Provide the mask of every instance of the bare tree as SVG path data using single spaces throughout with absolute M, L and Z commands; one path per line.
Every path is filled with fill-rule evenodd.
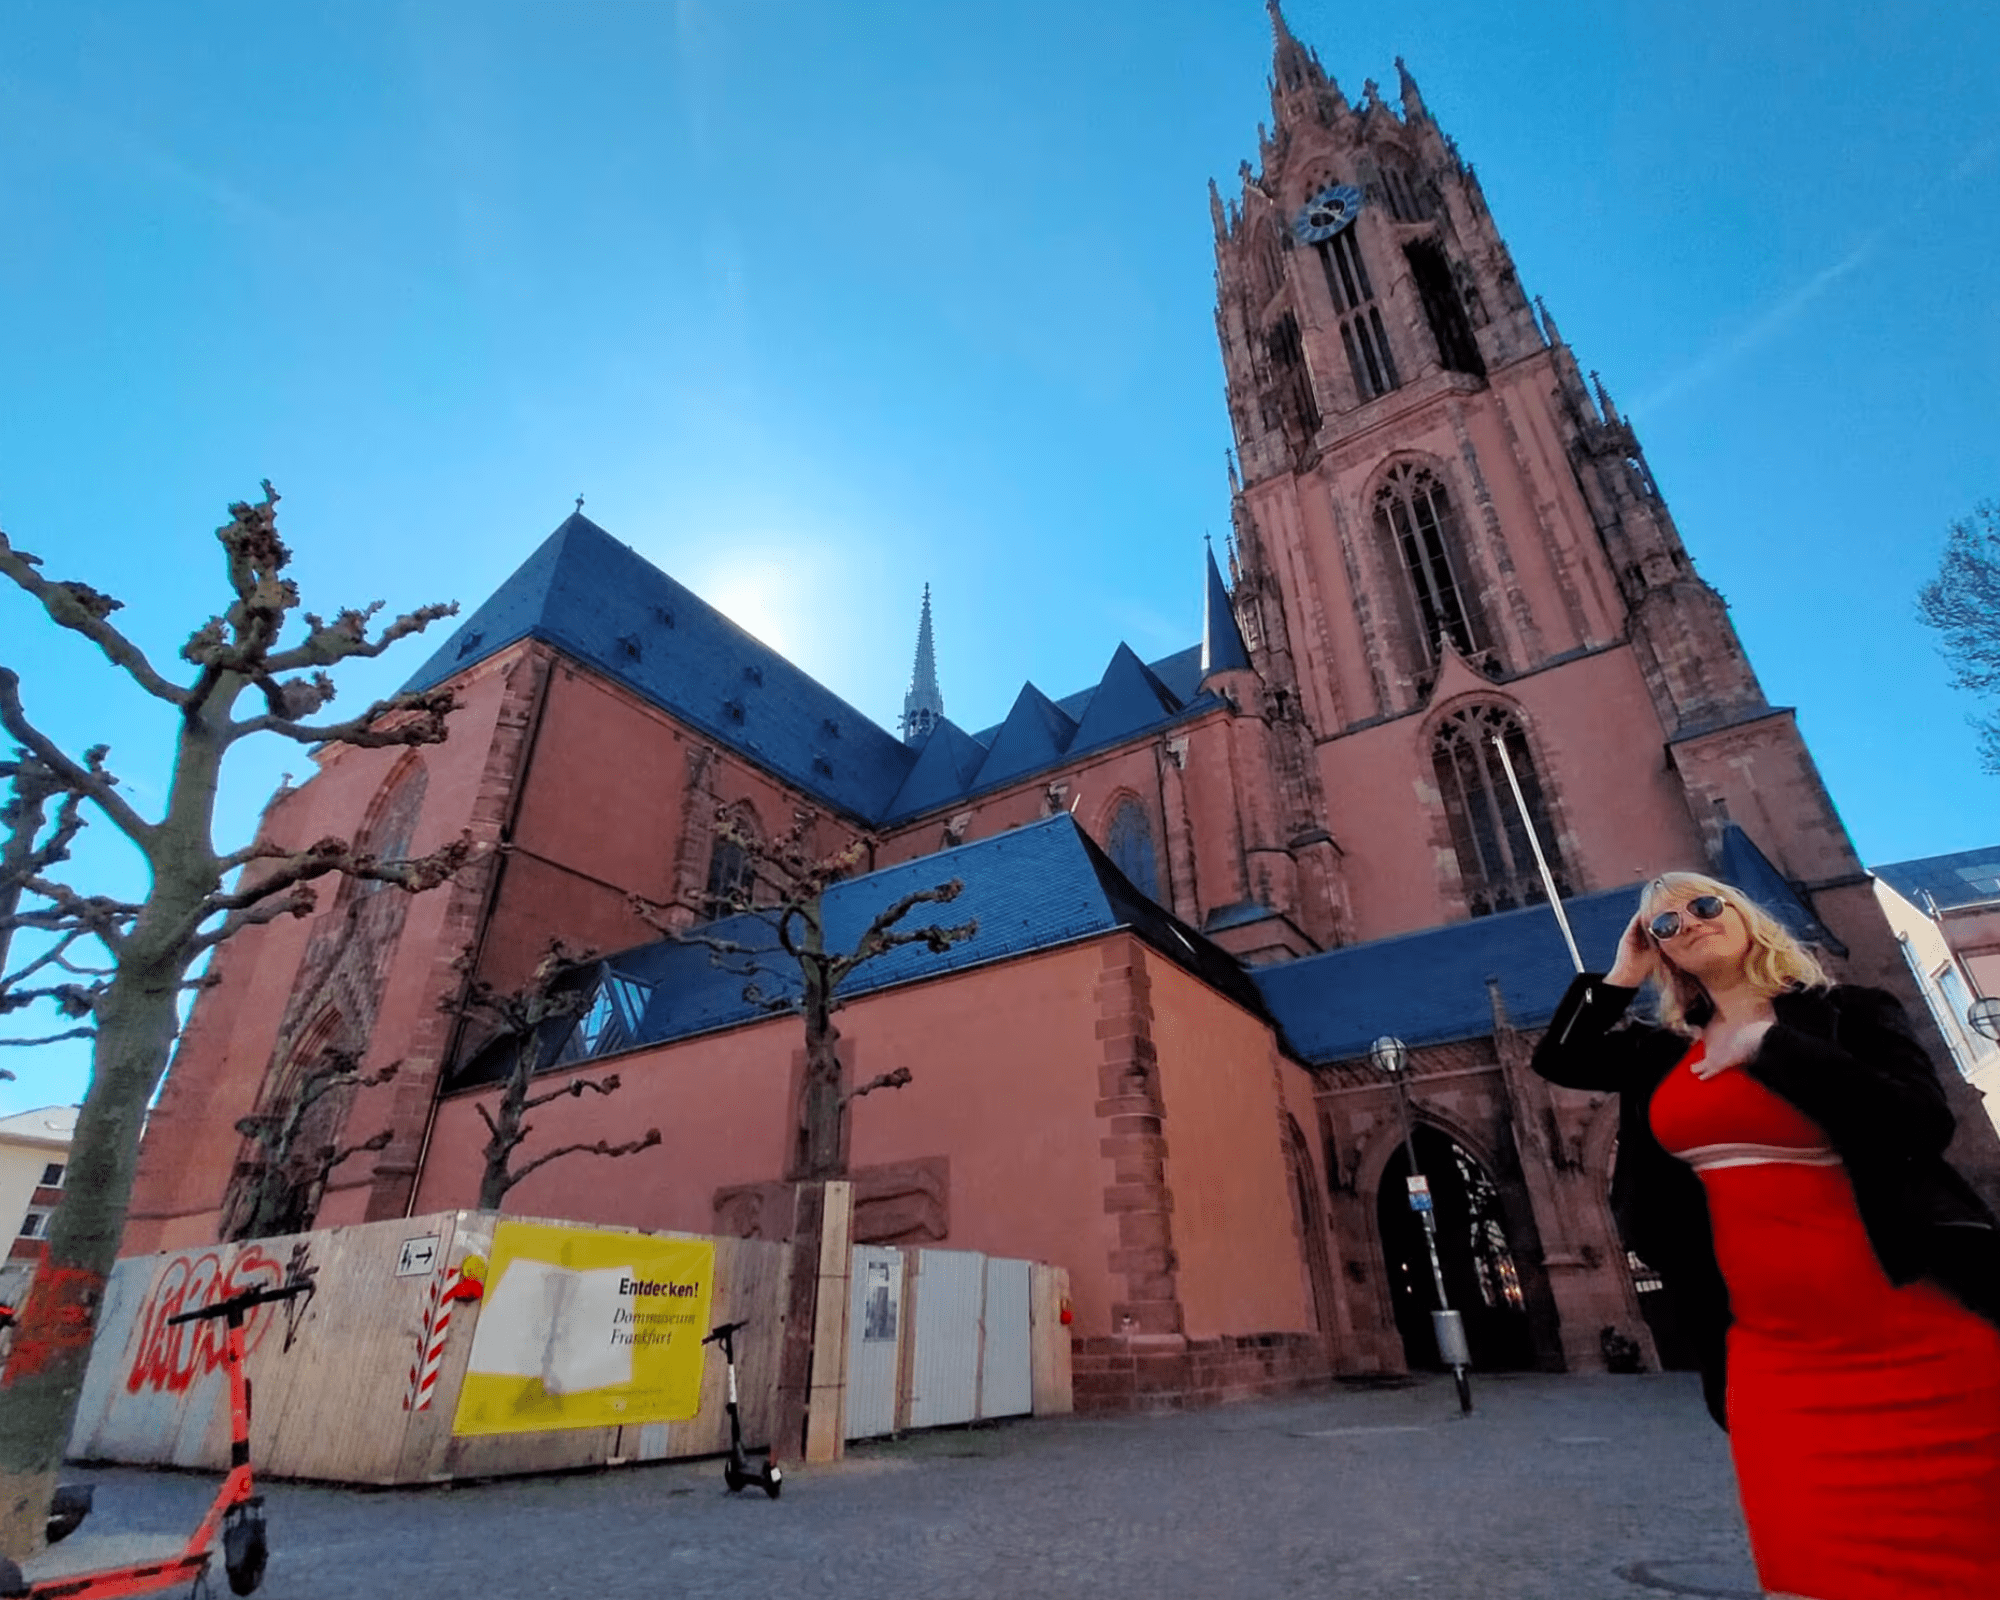
M 325 1132 L 338 1118 L 327 1115 L 358 1090 L 384 1085 L 395 1077 L 401 1063 L 393 1063 L 372 1074 L 363 1074 L 356 1058 L 346 1051 L 330 1051 L 274 1108 L 239 1119 L 235 1127 L 256 1149 L 253 1172 L 233 1215 L 225 1223 L 223 1235 L 232 1240 L 258 1239 L 309 1230 L 332 1171 L 354 1155 L 384 1150 L 391 1141 L 393 1131 L 385 1129 L 355 1144 L 342 1146 Z
M 898 926 L 918 905 L 950 903 L 963 891 L 958 879 L 906 894 L 877 913 L 849 951 L 828 949 L 823 904 L 826 891 L 872 855 L 873 841 L 865 837 L 827 853 L 817 848 L 818 813 L 799 810 L 789 831 L 769 841 L 758 833 L 739 804 L 724 804 L 715 815 L 716 838 L 741 852 L 745 869 L 735 883 L 721 886 L 720 900 L 705 898 L 700 905 L 662 906 L 636 896 L 630 901 L 636 914 L 669 937 L 706 946 L 717 963 L 745 977 L 744 999 L 770 1013 L 798 1013 L 804 1025 L 805 1065 L 798 1110 L 796 1177 L 813 1182 L 845 1176 L 844 1123 L 850 1102 L 876 1090 L 906 1086 L 912 1079 L 908 1068 L 899 1068 L 851 1089 L 846 1086 L 834 1014 L 845 1005 L 840 988 L 859 967 L 904 945 L 919 944 L 938 954 L 977 933 L 977 920 L 958 925 Z M 748 915 L 761 921 L 772 942 L 753 943 L 684 924 L 687 913 Z M 759 979 L 780 971 L 797 977 L 797 991 L 769 993 Z
M 478 1210 L 499 1212 L 509 1191 L 532 1172 L 567 1155 L 588 1153 L 615 1159 L 658 1146 L 663 1141 L 659 1128 L 651 1128 L 638 1139 L 615 1145 L 606 1140 L 560 1146 L 514 1168 L 513 1156 L 533 1130 L 527 1112 L 562 1098 L 580 1098 L 587 1092 L 610 1096 L 622 1083 L 617 1073 L 594 1080 L 574 1076 L 560 1087 L 534 1096 L 529 1090 L 556 1031 L 551 1025 L 584 1016 L 594 997 L 594 986 L 574 981 L 592 964 L 593 957 L 554 940 L 524 987 L 505 993 L 484 980 L 470 981 L 462 1001 L 447 1001 L 447 1009 L 464 1008 L 484 1018 L 511 1050 L 502 1092 L 491 1112 L 482 1101 L 475 1106 L 489 1133 L 478 1203 Z
M 44 578 L 41 560 L 0 537 L 0 574 L 36 603 L 50 622 L 89 641 L 139 689 L 165 707 L 176 728 L 172 768 L 161 815 L 148 818 L 122 793 L 100 746 L 73 758 L 29 718 L 16 672 L 0 666 L 0 728 L 18 748 L 0 847 L 0 952 L 18 931 L 39 946 L 32 958 L 5 976 L 8 1009 L 47 1003 L 92 1043 L 92 1072 L 71 1148 L 66 1186 L 0 1388 L 0 1552 L 22 1558 L 37 1544 L 89 1356 L 97 1312 L 123 1231 L 144 1115 L 178 1034 L 180 1001 L 201 958 L 243 929 L 314 909 L 316 879 L 346 875 L 422 892 L 448 879 L 469 856 L 465 839 L 421 858 L 381 859 L 335 837 L 295 849 L 264 838 L 230 852 L 213 844 L 214 808 L 224 757 L 242 740 L 265 734 L 308 745 L 409 746 L 443 741 L 454 697 L 443 688 L 392 696 L 341 722 L 309 722 L 336 694 L 327 667 L 375 655 L 457 609 L 428 605 L 370 631 L 379 603 L 326 618 L 304 612 L 304 636 L 280 643 L 301 602 L 276 525 L 277 494 L 266 483 L 261 501 L 235 504 L 218 532 L 230 595 L 227 609 L 195 630 L 178 653 L 190 671 L 170 677 L 109 620 L 122 603 L 84 583 Z M 86 894 L 56 872 L 78 827 L 91 817 L 107 822 L 140 856 L 149 885 L 140 899 Z M 234 714 L 244 695 L 254 697 L 254 714 Z
M 1940 649 L 1953 668 L 1952 684 L 1981 696 L 2000 697 L 2000 502 L 1986 501 L 1976 507 L 1974 515 L 1951 524 L 1937 576 L 1922 586 L 1918 595 L 1918 619 L 1942 635 Z M 2000 710 L 1971 720 L 1978 731 L 1982 764 L 1986 771 L 2000 775 Z

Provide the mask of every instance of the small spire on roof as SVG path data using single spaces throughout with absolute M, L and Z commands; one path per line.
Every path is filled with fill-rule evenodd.
M 575 509 L 578 514 L 582 512 L 585 502 L 585 498 L 580 492 L 575 498 Z
M 936 675 L 930 589 L 927 582 L 924 588 L 911 688 L 906 695 L 902 726 L 905 743 L 912 746 L 922 744 L 943 717 L 943 702 Z

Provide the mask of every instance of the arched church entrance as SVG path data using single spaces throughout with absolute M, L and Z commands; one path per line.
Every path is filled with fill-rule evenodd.
M 1628 1249 L 1625 1253 L 1625 1265 L 1630 1276 L 1641 1313 L 1652 1336 L 1662 1369 L 1672 1371 L 1699 1370 L 1698 1353 L 1677 1312 L 1674 1300 L 1657 1271 Z M 1606 1175 L 1607 1203 L 1610 1183 L 1616 1171 L 1618 1147 L 1614 1139 Z
M 1461 1313 L 1474 1367 L 1486 1371 L 1529 1369 L 1537 1365 L 1526 1301 L 1504 1225 L 1499 1192 L 1476 1158 L 1443 1132 L 1420 1124 L 1412 1131 L 1418 1167 L 1428 1182 L 1434 1209 L 1440 1265 L 1450 1306 Z M 1395 1316 L 1408 1364 L 1414 1370 L 1439 1369 L 1430 1312 L 1439 1307 L 1422 1221 L 1409 1204 L 1407 1153 L 1400 1145 L 1384 1169 L 1377 1199 L 1378 1222 Z

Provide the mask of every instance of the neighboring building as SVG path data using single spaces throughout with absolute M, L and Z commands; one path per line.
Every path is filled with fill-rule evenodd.
M 0 1303 L 17 1305 L 44 1251 L 49 1222 L 60 1200 L 78 1108 L 58 1105 L 0 1117 L 0 1228 L 9 1242 L 4 1261 L 0 1261 Z
M 547 1049 L 551 1067 L 617 1056 L 622 1090 L 538 1110 L 537 1139 L 572 1143 L 661 1127 L 661 1150 L 612 1164 L 576 1158 L 541 1169 L 509 1201 L 520 1212 L 699 1230 L 768 1232 L 796 1158 L 797 1021 L 762 1016 L 692 948 L 658 941 L 628 899 L 679 905 L 690 923 L 744 878 L 742 853 L 713 831 L 717 804 L 743 802 L 770 831 L 814 810 L 822 848 L 873 838 L 872 868 L 830 897 L 848 926 L 907 890 L 957 876 L 979 936 L 940 955 L 910 946 L 879 966 L 840 1021 L 850 1073 L 911 1067 L 911 1087 L 862 1102 L 849 1127 L 859 1236 L 1046 1257 L 1070 1268 L 1082 1402 L 1202 1395 L 1431 1361 L 1422 1244 L 1407 1205 L 1395 1102 L 1365 1060 L 1379 1033 L 1410 1043 L 1419 1159 L 1436 1197 L 1449 1282 L 1483 1365 L 1596 1366 L 1607 1328 L 1672 1353 L 1672 1330 L 1614 1237 L 1605 1196 L 1617 1119 L 1610 1101 L 1545 1087 L 1524 1065 L 1570 974 L 1511 785 L 1516 780 L 1588 957 L 1605 961 L 1647 875 L 1704 865 L 1754 891 L 1850 976 L 1920 996 L 1788 709 L 1767 704 L 1719 598 L 1695 572 L 1636 436 L 1525 292 L 1477 181 L 1402 72 L 1400 115 L 1372 85 L 1351 104 L 1274 9 L 1273 125 L 1233 201 L 1211 192 L 1227 401 L 1237 437 L 1230 579 L 1208 559 L 1202 638 L 1151 664 L 1119 644 L 1097 685 L 1056 700 L 1027 683 L 999 727 L 968 733 L 945 717 L 927 596 L 901 738 L 878 727 L 578 513 L 564 522 L 411 680 L 459 691 L 449 742 L 422 750 L 323 749 L 315 778 L 272 802 L 263 832 L 287 844 L 340 833 L 393 857 L 469 833 L 494 848 L 452 886 L 418 898 L 349 884 L 309 918 L 250 929 L 216 954 L 142 1149 L 127 1249 L 207 1242 L 237 1223 L 260 1157 L 234 1131 L 244 1114 L 284 1107 L 330 1050 L 401 1068 L 390 1085 L 319 1102 L 300 1145 L 390 1141 L 335 1171 L 316 1212 L 323 1225 L 472 1204 L 491 1073 L 460 1014 L 461 956 L 495 985 L 518 984 L 554 936 L 608 952 L 589 1014 Z M 1954 1152 L 1993 1189 L 2000 1147 L 1975 1115 Z
M 1988 1114 L 2000 1122 L 2000 1043 L 1972 1026 L 1968 1015 L 1975 999 L 2000 995 L 2000 845 L 1875 867 L 1878 896 L 1939 1031 L 1961 1073 L 1985 1096 Z

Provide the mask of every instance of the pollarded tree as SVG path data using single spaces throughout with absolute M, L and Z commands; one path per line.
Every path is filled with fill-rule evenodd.
M 341 1146 L 332 1135 L 346 1106 L 356 1092 L 391 1082 L 401 1066 L 395 1062 L 367 1074 L 351 1052 L 332 1050 L 267 1109 L 238 1119 L 236 1129 L 256 1151 L 249 1179 L 226 1210 L 221 1237 L 232 1240 L 250 1240 L 304 1232 L 311 1228 L 332 1170 L 359 1153 L 379 1153 L 392 1141 L 392 1130 L 384 1129 L 354 1144 Z
M 2000 698 L 2000 501 L 1980 503 L 1973 516 L 1951 524 L 1937 576 L 1921 587 L 1918 596 L 1918 619 L 1941 634 L 1941 651 L 1953 668 L 1953 685 L 1983 696 Z M 2000 775 L 2000 710 L 1989 716 L 1972 718 L 1977 730 L 1984 769 Z
M 454 698 L 447 689 L 393 696 L 342 722 L 310 722 L 335 696 L 329 666 L 374 655 L 457 610 L 454 605 L 425 606 L 372 630 L 379 603 L 326 618 L 304 612 L 302 635 L 282 641 L 301 602 L 276 525 L 277 494 L 266 483 L 261 501 L 235 504 L 219 530 L 230 597 L 227 609 L 195 630 L 179 652 L 189 671 L 170 677 L 109 620 L 122 603 L 84 583 L 44 578 L 41 560 L 0 537 L 0 573 L 39 606 L 50 622 L 91 642 L 174 722 L 174 755 L 163 810 L 150 818 L 122 793 L 98 746 L 74 758 L 29 718 L 17 673 L 0 666 L 0 729 L 22 753 L 9 767 L 11 801 L 0 817 L 0 970 L 17 931 L 36 953 L 0 980 L 7 1010 L 49 1004 L 92 1042 L 92 1072 L 71 1148 L 65 1188 L 0 1387 L 0 1552 L 20 1558 L 37 1545 L 90 1352 L 97 1313 L 124 1228 L 142 1123 L 179 1029 L 179 1002 L 203 956 L 244 928 L 313 910 L 315 879 L 345 875 L 421 892 L 447 880 L 468 858 L 467 840 L 418 858 L 380 859 L 337 837 L 294 849 L 266 840 L 224 852 L 213 841 L 214 810 L 224 756 L 242 741 L 263 734 L 308 745 L 405 746 L 442 742 Z M 149 887 L 137 900 L 85 893 L 58 873 L 77 827 L 90 817 L 105 821 L 139 853 Z M 248 695 L 254 712 L 236 715 Z
M 534 1096 L 530 1090 L 550 1045 L 559 1043 L 560 1023 L 581 1020 L 597 998 L 596 987 L 574 981 L 593 963 L 588 953 L 573 951 L 559 940 L 552 942 L 526 984 L 516 991 L 501 991 L 484 980 L 469 980 L 463 999 L 446 1001 L 446 1009 L 473 1012 L 492 1026 L 506 1056 L 506 1077 L 491 1113 L 483 1102 L 474 1103 L 490 1134 L 485 1147 L 478 1210 L 499 1212 L 509 1191 L 532 1172 L 565 1156 L 587 1153 L 615 1159 L 659 1146 L 663 1139 L 657 1126 L 640 1138 L 615 1145 L 606 1140 L 558 1146 L 514 1167 L 512 1158 L 534 1128 L 525 1113 L 562 1098 L 580 1098 L 587 1092 L 608 1096 L 618 1091 L 621 1081 L 616 1073 L 593 1080 L 575 1076 L 559 1087 Z M 461 959 L 461 971 L 469 976 L 469 963 Z
M 715 814 L 715 837 L 741 854 L 742 870 L 711 899 L 679 907 L 664 907 L 634 896 L 630 904 L 641 918 L 669 937 L 706 946 L 715 960 L 746 977 L 744 999 L 769 1012 L 799 1014 L 804 1028 L 805 1066 L 800 1093 L 795 1177 L 818 1182 L 845 1177 L 844 1124 L 850 1102 L 880 1088 L 903 1088 L 912 1078 L 904 1067 L 850 1089 L 845 1083 L 834 1014 L 845 1004 L 840 988 L 857 968 L 900 947 L 918 943 L 939 954 L 976 934 L 978 924 L 899 926 L 919 905 L 951 903 L 963 890 L 957 878 L 904 895 L 876 913 L 850 950 L 828 948 L 823 904 L 825 893 L 869 857 L 871 842 L 866 837 L 827 853 L 815 844 L 820 817 L 809 809 L 796 813 L 791 829 L 774 839 L 763 838 L 740 805 L 724 803 Z M 687 914 L 755 917 L 765 925 L 773 942 L 755 944 L 685 924 Z M 779 970 L 798 986 L 769 994 L 758 979 Z

